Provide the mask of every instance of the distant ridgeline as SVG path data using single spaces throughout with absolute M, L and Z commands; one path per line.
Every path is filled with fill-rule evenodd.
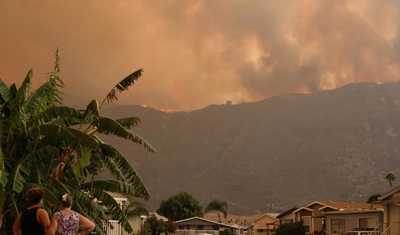
M 279 96 L 252 103 L 212 105 L 202 109 L 189 112 L 166 112 L 138 106 L 117 106 L 110 109 L 108 115 L 113 117 L 136 116 L 140 117 L 141 123 L 135 130 L 155 147 L 159 153 L 154 155 L 139 146 L 126 142 L 109 139 L 134 165 L 151 193 L 150 201 L 145 203 L 151 211 L 157 209 L 161 201 L 180 191 L 185 191 L 191 194 L 205 206 L 213 199 L 228 201 L 228 212 L 232 214 L 253 214 L 257 212 L 280 212 L 316 200 L 325 200 L 366 202 L 371 195 L 383 193 L 390 189 L 385 177 L 390 171 L 400 177 L 400 83 L 377 84 L 371 83 L 360 83 L 345 86 L 335 90 L 325 91 L 305 95 L 296 94 Z

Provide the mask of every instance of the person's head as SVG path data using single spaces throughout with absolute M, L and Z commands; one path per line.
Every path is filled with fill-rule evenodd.
M 62 195 L 61 198 L 61 203 L 63 207 L 71 207 L 72 205 L 72 200 L 73 202 L 71 195 L 70 195 L 67 193 L 66 193 Z
M 38 187 L 34 187 L 29 189 L 26 194 L 26 198 L 31 205 L 40 203 L 40 202 L 43 198 L 44 194 L 44 190 L 43 189 Z

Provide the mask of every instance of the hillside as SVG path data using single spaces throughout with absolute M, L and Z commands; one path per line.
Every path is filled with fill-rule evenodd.
M 400 177 L 399 137 L 400 125 L 400 83 L 381 84 L 367 83 L 349 85 L 333 90 L 304 95 L 297 94 L 275 97 L 252 103 L 212 105 L 202 109 L 189 112 L 165 113 L 154 109 L 137 106 L 117 106 L 109 108 L 104 114 L 116 118 L 131 116 L 138 116 L 143 121 L 134 131 L 150 142 L 158 150 L 157 154 L 148 153 L 141 146 L 117 139 L 107 139 L 113 144 L 132 162 L 150 191 L 152 197 L 146 204 L 150 210 L 157 209 L 160 201 L 180 191 L 185 191 L 193 195 L 205 206 L 212 197 L 229 202 L 228 212 L 232 214 L 254 214 L 260 211 L 269 211 L 278 212 L 316 200 L 340 200 L 365 202 L 371 194 L 383 193 L 390 188 L 384 178 L 390 171 Z

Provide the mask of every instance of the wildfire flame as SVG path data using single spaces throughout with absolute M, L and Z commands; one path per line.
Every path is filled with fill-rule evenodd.
M 151 108 L 162 112 L 171 113 L 175 111 L 171 109 L 166 109 L 154 107 L 149 106 L 145 104 L 142 104 L 141 107 L 147 108 Z

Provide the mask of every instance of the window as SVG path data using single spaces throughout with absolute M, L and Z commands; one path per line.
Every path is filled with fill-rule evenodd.
M 309 216 L 304 216 L 303 218 L 302 216 L 303 227 L 305 228 L 305 232 L 308 233 L 311 231 L 310 224 L 311 226 L 311 217 Z
M 331 230 L 330 232 L 334 234 L 341 234 L 345 232 L 345 219 L 331 219 Z
M 281 219 L 280 222 L 282 224 L 290 223 L 294 221 L 291 219 Z
M 366 218 L 359 218 L 359 228 L 363 230 L 374 229 L 376 226 L 376 221 L 374 217 L 370 217 Z

